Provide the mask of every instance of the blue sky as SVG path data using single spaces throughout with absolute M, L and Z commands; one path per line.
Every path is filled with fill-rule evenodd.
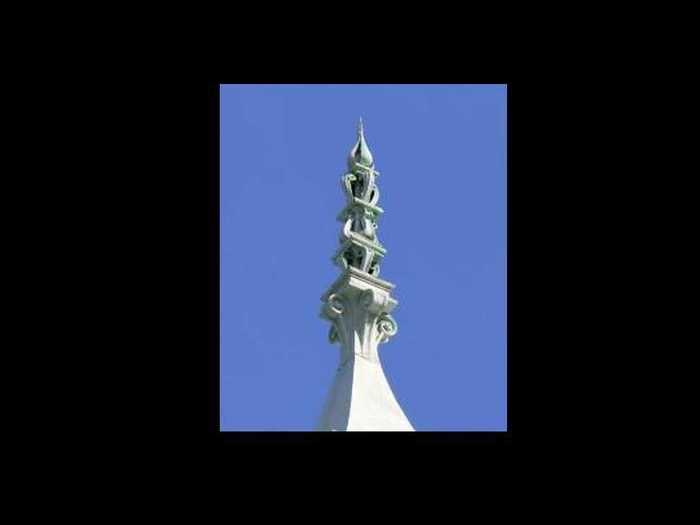
M 337 246 L 341 224 L 334 219 L 345 203 L 340 184 L 348 152 L 355 143 L 357 120 L 362 116 L 367 140 L 379 171 L 380 205 L 385 211 L 379 222 L 378 236 L 388 251 L 381 268 L 381 277 L 396 284 L 398 334 L 379 351 L 391 387 L 416 431 L 506 430 L 506 85 L 222 85 L 220 105 L 221 373 L 221 430 L 313 430 L 338 363 L 338 347 L 327 343 L 328 323 L 319 318 L 320 297 L 341 271 L 329 261 Z

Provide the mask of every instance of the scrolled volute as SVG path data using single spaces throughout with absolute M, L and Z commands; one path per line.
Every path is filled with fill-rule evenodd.
M 343 298 L 337 294 L 331 294 L 328 298 L 324 306 L 324 312 L 328 318 L 333 319 L 339 317 L 343 312 L 345 308 L 345 303 Z
M 394 318 L 390 314 L 384 313 L 378 317 L 377 322 L 377 326 L 378 342 L 383 343 L 387 341 L 392 337 L 398 332 L 398 325 Z

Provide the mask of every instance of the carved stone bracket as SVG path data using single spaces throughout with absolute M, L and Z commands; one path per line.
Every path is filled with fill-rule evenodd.
M 377 345 L 386 342 L 398 332 L 398 325 L 389 313 L 399 304 L 390 294 L 393 284 L 375 278 L 350 266 L 322 298 L 324 302 L 321 309 L 321 316 L 331 322 L 328 338 L 331 343 L 341 343 L 341 363 L 354 356 L 358 356 L 378 363 Z

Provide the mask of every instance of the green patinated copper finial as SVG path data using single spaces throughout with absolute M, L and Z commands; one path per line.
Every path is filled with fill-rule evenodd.
M 344 224 L 340 239 L 340 246 L 333 258 L 334 262 L 344 269 L 353 267 L 375 277 L 379 276 L 379 263 L 387 251 L 378 240 L 377 232 L 379 215 L 384 211 L 378 206 L 379 192 L 376 182 L 379 173 L 374 166 L 374 160 L 365 139 L 362 117 L 357 125 L 357 140 L 348 157 L 348 172 L 343 175 L 341 183 L 347 198 L 347 204 L 338 217 Z
M 348 166 L 351 170 L 356 163 L 367 168 L 373 167 L 374 163 L 373 157 L 366 142 L 364 135 L 364 131 L 362 118 L 360 116 L 357 132 L 358 137 L 356 143 L 350 153 L 348 160 Z

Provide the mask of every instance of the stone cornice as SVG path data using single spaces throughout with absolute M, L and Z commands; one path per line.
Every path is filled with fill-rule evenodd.
M 375 287 L 384 292 L 390 295 L 395 287 L 393 283 L 373 276 L 367 273 L 352 267 L 348 267 L 336 280 L 321 297 L 321 301 L 326 302 L 331 294 L 335 293 L 342 288 L 352 285 L 359 289 L 364 289 L 368 287 Z

